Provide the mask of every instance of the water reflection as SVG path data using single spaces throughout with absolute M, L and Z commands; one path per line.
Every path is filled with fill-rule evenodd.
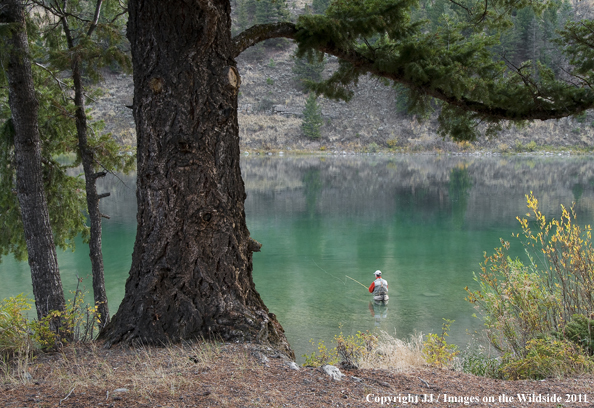
M 593 219 L 594 189 L 589 182 L 594 174 L 594 166 L 591 157 L 576 158 L 500 157 L 486 158 L 415 156 L 376 157 L 243 158 L 242 169 L 248 192 L 246 211 L 250 232 L 265 246 L 254 258 L 254 280 L 266 304 L 279 316 L 298 355 L 313 351 L 309 339 L 330 341 L 341 330 L 346 333 L 379 327 L 404 338 L 415 330 L 426 332 L 439 330 L 443 318 L 454 319 L 451 340 L 461 344 L 467 341 L 466 331 L 480 328 L 480 322 L 472 317 L 474 311 L 464 300 L 464 286 L 473 284 L 472 272 L 477 270 L 483 253 L 499 245 L 499 237 L 509 239 L 512 232 L 520 231 L 515 217 L 526 213 L 525 194 L 534 191 L 547 215 L 559 215 L 559 204 L 569 205 L 575 199 L 579 222 L 586 223 Z M 375 310 L 367 291 L 346 276 L 365 282 L 375 269 L 381 269 L 392 288 L 389 310 Z M 521 256 L 523 252 L 516 244 L 511 256 Z
M 501 238 L 510 239 L 511 232 L 520 231 L 515 217 L 526 213 L 525 194 L 533 191 L 546 215 L 559 215 L 559 204 L 569 205 L 575 200 L 578 223 L 591 223 L 594 216 L 594 166 L 592 158 L 492 157 L 488 158 L 418 156 L 372 156 L 368 157 L 242 157 L 242 171 L 247 191 L 246 216 L 251 235 L 263 244 L 262 252 L 254 254 L 254 281 L 265 303 L 278 316 L 297 355 L 313 351 L 309 339 L 330 341 L 341 330 L 346 334 L 378 327 L 400 337 L 406 337 L 415 330 L 426 332 L 440 330 L 443 318 L 455 320 L 450 339 L 460 344 L 466 341 L 465 331 L 480 328 L 480 323 L 472 317 L 473 309 L 464 300 L 464 287 L 473 283 L 472 272 L 477 270 L 484 251 L 491 252 Z M 102 180 L 99 191 L 112 193 L 109 198 L 101 201 L 101 211 L 112 217 L 104 223 L 103 238 L 107 292 L 113 310 L 117 310 L 129 271 L 136 224 L 135 177 L 127 176 Z M 28 266 L 5 257 L 0 267 L 0 298 L 31 292 Z M 59 259 L 65 290 L 74 288 L 77 276 L 87 276 L 91 269 L 86 246 L 79 242 L 75 253 L 59 253 Z M 378 268 L 390 285 L 390 307 L 376 308 L 365 285 Z M 522 250 L 516 245 L 512 256 L 522 256 Z
M 382 328 L 382 322 L 387 320 L 388 312 L 388 301 L 374 301 L 369 302 L 368 308 L 371 314 L 374 319 L 374 323 L 376 328 Z
M 466 164 L 462 164 L 453 168 L 450 173 L 450 180 L 448 189 L 448 193 L 452 209 L 452 223 L 455 229 L 462 229 L 464 222 L 470 191 L 472 187 L 472 181 Z

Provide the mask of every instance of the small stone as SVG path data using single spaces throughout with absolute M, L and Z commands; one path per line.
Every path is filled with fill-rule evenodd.
M 269 361 L 269 359 L 262 353 L 258 351 L 253 351 L 252 354 L 261 364 L 266 365 Z
M 292 361 L 288 363 L 288 365 L 290 369 L 298 371 L 300 369 L 298 365 L 294 362 Z
M 346 376 L 342 373 L 340 371 L 336 366 L 330 365 L 325 365 L 320 368 L 333 379 L 337 381 L 340 381 L 342 377 Z
M 113 393 L 122 393 L 129 392 L 129 389 L 125 388 L 118 388 L 114 390 Z

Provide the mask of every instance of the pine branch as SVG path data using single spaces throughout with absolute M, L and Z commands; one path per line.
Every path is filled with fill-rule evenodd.
M 352 49 L 345 50 L 330 42 L 314 47 L 319 51 L 336 57 L 351 64 L 358 72 L 380 76 L 419 91 L 428 96 L 438 99 L 467 112 L 472 112 L 484 117 L 494 120 L 538 120 L 557 119 L 579 113 L 594 107 L 594 92 L 586 92 L 579 97 L 573 98 L 566 104 L 554 105 L 550 103 L 543 103 L 537 98 L 533 107 L 524 107 L 522 111 L 512 109 L 507 106 L 496 106 L 487 104 L 479 100 L 474 100 L 464 96 L 458 98 L 446 89 L 427 83 L 419 83 L 407 78 L 402 70 L 386 71 L 377 67 L 374 60 Z M 254 25 L 232 39 L 235 49 L 234 58 L 248 48 L 262 41 L 274 38 L 286 38 L 296 41 L 307 34 L 311 37 L 316 35 L 303 28 L 298 28 L 295 24 L 288 22 Z M 526 84 L 529 88 L 531 84 Z
M 233 56 L 236 57 L 248 48 L 268 39 L 279 38 L 286 38 L 295 40 L 295 35 L 298 33 L 295 24 L 288 22 L 279 22 L 277 23 L 261 24 L 252 26 L 239 34 L 232 39 L 235 51 Z

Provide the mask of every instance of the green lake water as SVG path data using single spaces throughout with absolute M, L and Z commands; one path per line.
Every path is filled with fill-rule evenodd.
M 473 309 L 465 300 L 464 286 L 474 287 L 473 271 L 478 271 L 484 250 L 491 254 L 501 238 L 511 239 L 511 233 L 521 231 L 515 217 L 526 213 L 525 194 L 534 191 L 546 215 L 559 215 L 561 203 L 568 206 L 575 200 L 579 224 L 590 224 L 594 218 L 594 161 L 592 157 L 495 156 L 491 157 L 415 155 L 411 156 L 361 156 L 287 157 L 242 155 L 242 168 L 247 192 L 246 209 L 247 222 L 252 236 L 263 244 L 262 251 L 254 254 L 254 280 L 263 300 L 285 328 L 289 340 L 298 356 L 315 350 L 308 340 L 331 342 L 335 334 L 378 329 L 403 338 L 416 331 L 425 333 L 439 331 L 444 318 L 454 320 L 450 340 L 463 346 L 470 339 L 466 332 L 481 329 L 480 321 L 472 317 Z M 99 192 L 110 191 L 112 196 L 102 201 L 102 211 L 112 217 L 105 221 L 103 242 L 107 289 L 111 312 L 115 313 L 121 300 L 130 265 L 136 225 L 135 176 L 105 179 Z M 0 299 L 23 292 L 32 297 L 28 265 L 6 256 L 0 266 Z M 74 290 L 77 275 L 84 278 L 83 283 L 90 289 L 88 248 L 79 241 L 76 252 L 59 253 L 59 260 L 65 289 Z M 386 310 L 373 309 L 367 289 L 356 281 L 369 287 L 376 269 L 381 270 L 390 287 L 390 300 Z M 522 256 L 520 243 L 512 239 L 512 256 Z

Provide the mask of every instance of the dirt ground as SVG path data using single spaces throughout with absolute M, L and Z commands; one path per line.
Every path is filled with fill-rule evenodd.
M 423 407 L 461 407 L 466 406 L 511 407 L 594 407 L 594 375 L 560 380 L 552 378 L 540 381 L 504 381 L 477 377 L 459 372 L 428 367 L 418 368 L 405 372 L 396 372 L 388 370 L 342 370 L 344 377 L 335 381 L 320 368 L 302 367 L 296 370 L 290 366 L 290 361 L 265 347 L 249 345 L 201 345 L 132 349 L 124 348 L 103 349 L 98 345 L 70 348 L 59 353 L 38 356 L 22 375 L 15 369 L 3 378 L 4 383 L 0 388 L 0 407 L 277 407 L 405 407 L 409 405 Z

